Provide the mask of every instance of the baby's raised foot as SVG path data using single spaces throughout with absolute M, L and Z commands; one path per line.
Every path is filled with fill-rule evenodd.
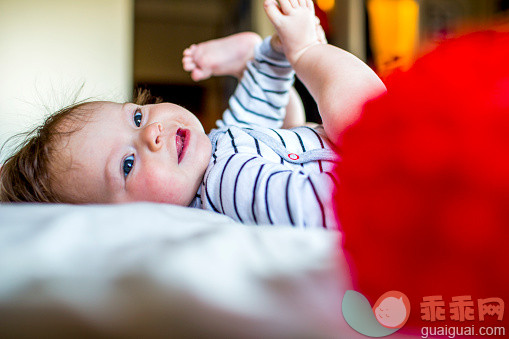
M 317 26 L 314 10 L 314 5 L 312 0 L 279 0 L 279 4 L 274 0 L 265 0 L 264 7 L 267 15 L 274 26 L 280 39 L 286 56 L 292 65 L 296 63 L 299 58 L 309 46 L 326 42 L 325 38 L 321 31 L 321 27 Z
M 250 32 L 243 32 L 226 37 L 192 45 L 183 52 L 183 57 L 182 61 L 184 70 L 191 73 L 191 78 L 195 81 L 199 81 L 207 79 L 212 76 L 221 76 L 228 75 L 240 78 L 242 75 L 248 61 L 253 58 L 255 46 L 262 41 L 258 34 Z

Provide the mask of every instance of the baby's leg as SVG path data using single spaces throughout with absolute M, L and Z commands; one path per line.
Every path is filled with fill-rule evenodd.
M 240 80 L 246 68 L 246 65 L 249 60 L 253 59 L 255 46 L 262 41 L 258 34 L 250 32 L 243 32 L 226 37 L 192 45 L 183 52 L 183 57 L 182 61 L 184 70 L 191 72 L 191 78 L 195 81 L 199 81 L 207 79 L 213 76 L 233 76 Z M 289 103 L 286 108 L 286 115 L 283 124 L 283 128 L 290 128 L 304 125 L 306 121 L 305 112 L 301 99 L 294 87 L 290 89 Z M 271 45 L 277 52 L 282 52 L 282 46 L 276 34 L 272 40 Z
M 279 0 L 279 4 L 274 0 L 266 0 L 264 4 L 266 13 L 276 29 L 280 38 L 287 58 L 290 62 L 296 73 L 307 88 L 317 103 L 327 136 L 334 142 L 339 142 L 338 138 L 345 129 L 358 118 L 366 102 L 385 92 L 385 86 L 374 72 L 363 62 L 351 54 L 334 46 L 322 44 L 315 28 L 314 6 L 312 0 Z
M 254 57 L 254 49 L 257 44 L 261 43 L 262 39 L 258 34 L 251 32 L 244 32 L 225 37 L 225 38 L 216 39 L 192 45 L 183 52 L 183 57 L 182 61 L 184 70 L 191 72 L 191 78 L 195 81 L 199 81 L 207 79 L 213 76 L 233 76 L 237 78 L 241 77 L 246 67 L 246 63 Z
M 302 126 L 306 123 L 306 119 L 304 107 L 301 99 L 295 87 L 292 87 L 289 92 L 289 101 L 286 107 L 286 115 L 283 121 L 282 128 L 287 129 Z

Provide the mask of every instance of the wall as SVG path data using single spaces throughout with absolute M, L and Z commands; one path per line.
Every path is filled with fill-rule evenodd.
M 197 115 L 207 131 L 211 129 L 226 107 L 227 98 L 226 96 L 233 80 L 226 77 L 214 77 L 197 83 L 191 80 L 190 74 L 182 69 L 182 51 L 192 44 L 222 37 L 244 30 L 252 30 L 251 24 L 249 1 L 243 0 L 137 0 L 135 4 L 134 61 L 134 82 L 137 86 L 150 89 L 152 93 L 168 101 L 176 103 L 185 107 Z M 256 0 L 258 6 L 263 10 L 262 1 Z
M 238 31 L 231 31 L 231 27 L 238 14 L 234 12 L 240 0 L 137 0 L 135 4 L 135 26 L 134 37 L 135 41 L 134 60 L 134 76 L 135 82 L 140 83 L 146 82 L 151 83 L 195 84 L 190 78 L 189 74 L 182 69 L 182 51 L 192 44 L 222 37 Z
M 258 0 L 253 0 L 251 3 L 252 14 L 253 30 L 259 34 L 263 37 L 265 37 L 273 34 L 275 31 L 273 27 L 266 14 L 262 4 L 262 1 Z
M 332 43 L 343 49 L 344 49 L 355 55 L 366 62 L 366 31 L 365 4 L 363 0 L 342 0 L 336 1 L 336 5 L 331 14 L 331 24 L 333 31 L 334 40 Z
M 135 82 L 164 83 L 181 83 L 194 84 L 187 73 L 182 68 L 182 51 L 193 43 L 197 43 L 207 40 L 220 37 L 219 28 L 226 11 L 222 6 L 222 1 L 212 0 L 193 1 L 185 0 L 140 0 L 135 2 L 135 23 L 134 76 Z
M 133 0 L 0 0 L 0 120 L 0 143 L 3 144 L 7 137 L 24 130 L 39 122 L 48 110 L 53 111 L 71 103 L 70 99 L 79 87 L 84 83 L 80 98 L 93 96 L 99 99 L 126 100 L 131 96 L 132 88 Z M 6 155 L 5 149 L 1 157 Z

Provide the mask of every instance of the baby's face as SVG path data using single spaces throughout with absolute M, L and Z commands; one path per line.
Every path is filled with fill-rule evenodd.
M 162 202 L 180 205 L 188 205 L 197 192 L 211 155 L 211 144 L 200 123 L 194 115 L 180 106 L 168 103 L 140 106 L 131 103 L 123 104 L 107 102 L 89 103 L 86 108 L 93 111 L 91 121 L 86 123 L 84 127 L 70 136 L 65 149 L 69 154 L 65 158 L 71 159 L 71 167 L 64 176 L 62 185 L 65 195 L 75 202 L 82 203 L 109 203 L 139 201 L 147 201 Z

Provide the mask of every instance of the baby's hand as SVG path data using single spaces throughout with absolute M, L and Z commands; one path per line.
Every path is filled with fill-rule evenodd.
M 314 6 L 312 0 L 279 0 L 279 7 L 276 0 L 265 0 L 264 7 L 267 15 L 274 26 L 281 41 L 286 56 L 292 65 L 294 65 L 307 48 L 313 45 L 324 42 L 324 37 L 318 36 L 316 19 L 314 13 Z

